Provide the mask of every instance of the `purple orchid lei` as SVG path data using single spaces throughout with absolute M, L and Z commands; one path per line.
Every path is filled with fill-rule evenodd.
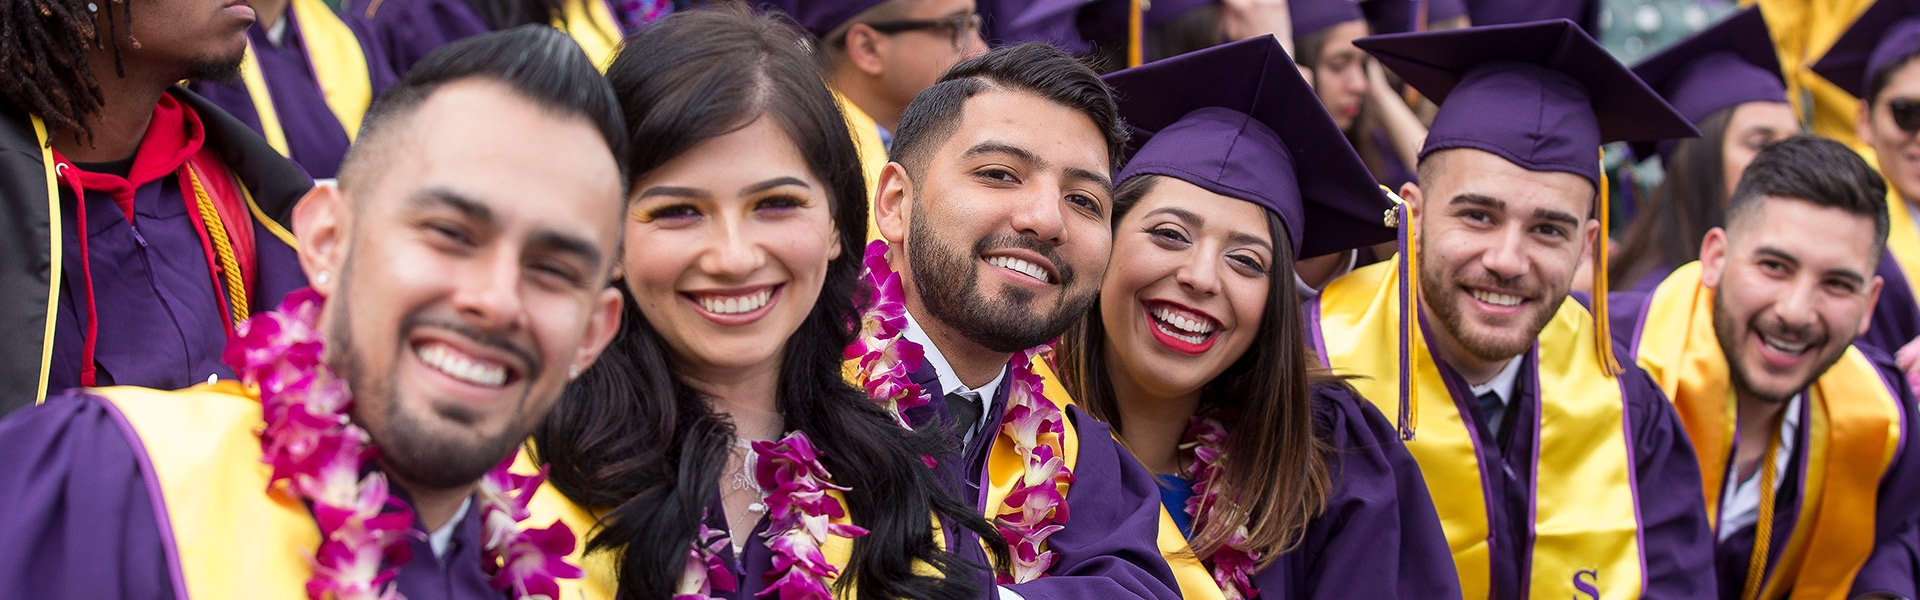
M 925 356 L 922 347 L 901 335 L 907 325 L 904 291 L 900 276 L 892 271 L 886 258 L 887 242 L 876 240 L 867 245 L 864 261 L 866 268 L 864 279 L 871 296 L 869 307 L 861 315 L 860 328 L 854 342 L 845 349 L 844 360 L 858 359 L 857 382 L 904 427 L 911 427 L 903 412 L 929 403 L 929 398 L 921 386 L 911 380 L 911 374 L 922 365 Z
M 1016 483 L 994 520 L 996 526 L 1009 543 L 1012 554 L 1012 572 L 997 575 L 998 584 L 1024 583 L 1043 577 L 1058 559 L 1056 553 L 1043 549 L 1046 538 L 1063 528 L 1069 516 L 1064 490 L 1075 479 L 1062 457 L 1062 442 L 1065 436 L 1064 413 L 1042 394 L 1043 380 L 1033 372 L 1032 363 L 1038 359 L 1043 347 L 1015 354 L 1008 383 L 1011 387 L 1000 435 L 1012 441 L 1025 466 L 1022 480 Z
M 713 591 L 733 592 L 737 590 L 738 583 L 736 577 L 719 556 L 720 548 L 729 543 L 726 532 L 714 530 L 706 526 L 704 514 L 683 567 L 683 572 L 673 600 L 712 600 Z
M 1194 474 L 1194 495 L 1187 500 L 1185 511 L 1191 518 L 1195 532 L 1205 529 L 1211 520 L 1213 508 L 1220 504 L 1225 468 L 1223 460 L 1227 453 L 1225 446 L 1229 434 L 1223 424 L 1211 415 L 1200 415 L 1193 418 L 1179 448 L 1191 454 Z M 1253 586 L 1251 579 L 1262 553 L 1246 549 L 1248 529 L 1243 521 L 1207 561 L 1213 578 L 1228 600 L 1244 600 L 1258 596 L 1258 589 Z
M 362 474 L 365 465 L 379 455 L 368 434 L 347 417 L 353 401 L 347 385 L 323 362 L 324 340 L 315 327 L 324 298 L 309 288 L 290 293 L 276 310 L 259 313 L 237 325 L 224 357 L 245 385 L 257 389 L 265 424 L 261 437 L 263 460 L 272 468 L 268 492 L 310 503 L 323 541 L 311 558 L 313 574 L 305 586 L 311 600 L 402 600 L 394 581 L 400 567 L 413 558 L 407 541 L 415 513 L 402 501 L 390 495 L 386 476 L 375 469 Z M 563 560 L 574 548 L 573 534 L 562 522 L 545 529 L 518 531 L 517 522 L 528 517 L 526 505 L 546 475 L 520 476 L 508 473 L 511 457 L 488 474 L 479 485 L 486 526 L 485 567 L 497 589 L 515 591 L 517 598 L 558 597 L 556 578 L 580 578 L 581 571 Z
M 832 520 L 845 518 L 846 512 L 840 501 L 828 494 L 829 490 L 844 492 L 850 489 L 831 484 L 829 471 L 819 462 L 819 453 L 803 431 L 793 431 L 778 441 L 754 441 L 749 468 L 758 485 L 767 492 L 766 502 L 770 524 L 765 536 L 767 546 L 774 554 L 772 568 L 766 575 L 767 587 L 755 595 L 792 600 L 831 600 L 828 582 L 840 572 L 826 558 L 820 549 L 830 535 L 848 538 L 865 536 L 868 530 L 848 524 L 835 524 Z

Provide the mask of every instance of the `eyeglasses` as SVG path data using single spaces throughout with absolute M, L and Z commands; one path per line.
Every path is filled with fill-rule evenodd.
M 1920 132 L 1920 99 L 1895 98 L 1888 101 L 1888 111 L 1894 122 L 1901 130 L 1909 134 Z
M 891 35 L 908 31 L 929 30 L 946 30 L 950 32 L 950 43 L 956 51 L 964 49 L 967 44 L 969 35 L 980 28 L 984 22 L 979 14 L 967 14 L 935 19 L 917 19 L 874 22 L 865 24 L 883 34 Z M 845 40 L 844 36 L 837 41 L 844 44 Z

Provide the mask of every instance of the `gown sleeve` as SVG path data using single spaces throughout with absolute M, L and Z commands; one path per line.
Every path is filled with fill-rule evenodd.
M 107 401 L 79 392 L 68 392 L 17 412 L 0 422 L 0 437 L 9 455 L 0 465 L 0 547 L 0 598 L 116 600 L 167 600 L 177 597 L 156 517 L 154 500 L 143 476 L 142 457 L 129 442 L 132 431 Z
M 1066 412 L 1076 428 L 1080 445 L 1074 478 L 1066 499 L 1071 512 L 1065 527 L 1048 538 L 1047 547 L 1059 556 L 1048 577 L 1007 587 L 1028 600 L 1059 599 L 1118 600 L 1139 598 L 1180 599 L 1176 579 L 1156 545 L 1161 509 L 1159 491 L 1153 477 L 1113 439 L 1108 427 L 1072 406 Z
M 1399 439 L 1395 425 L 1370 404 L 1343 386 L 1323 386 L 1313 389 L 1315 427 L 1328 447 L 1327 461 L 1332 485 L 1324 513 L 1310 522 L 1297 549 L 1282 556 L 1255 576 L 1262 598 L 1458 598 L 1461 594 L 1450 550 L 1418 464 Z
M 1641 548 L 1645 557 L 1646 598 L 1717 598 L 1714 564 L 1714 540 L 1707 518 L 1698 463 L 1688 438 L 1669 400 L 1638 367 L 1625 366 L 1621 379 L 1633 434 L 1634 472 L 1644 537 Z

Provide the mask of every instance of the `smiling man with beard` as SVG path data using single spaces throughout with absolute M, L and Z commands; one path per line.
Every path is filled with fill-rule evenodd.
M 1312 343 L 1337 374 L 1359 375 L 1352 384 L 1385 412 L 1396 412 L 1437 507 L 1466 598 L 1712 598 L 1711 543 L 1701 498 L 1674 490 L 1691 490 L 1701 482 L 1690 447 L 1671 406 L 1642 371 L 1616 368 L 1603 322 L 1567 296 L 1577 267 L 1604 233 L 1599 146 L 1614 140 L 1651 140 L 1698 135 L 1686 121 L 1573 23 L 1562 20 L 1436 32 L 1377 36 L 1355 42 L 1441 106 L 1420 155 L 1419 182 L 1400 189 L 1407 203 L 1400 217 L 1415 244 L 1397 260 L 1366 267 L 1335 280 L 1307 309 Z M 1415 321 L 1402 308 L 1408 295 L 1414 296 Z M 1401 277 L 1408 270 L 1417 278 L 1411 291 Z
M 577 45 L 550 27 L 532 26 L 459 41 L 430 56 L 369 111 L 367 126 L 345 161 L 339 187 L 318 186 L 295 209 L 301 265 L 315 286 L 240 324 L 225 357 L 242 376 L 174 392 L 128 387 L 78 388 L 0 421 L 9 457 L 0 470 L 0 598 L 30 598 L 371 598 L 395 590 L 414 600 L 503 597 L 512 576 L 532 574 L 537 592 L 544 576 L 568 574 L 539 552 L 566 554 L 574 542 L 565 529 L 515 532 L 549 523 L 517 523 L 490 470 L 510 456 L 557 400 L 566 382 L 592 363 L 617 328 L 620 296 L 607 286 L 619 246 L 625 180 L 615 159 L 627 143 L 611 90 Z
M 1002 573 L 1002 598 L 1180 598 L 1176 572 L 1204 583 L 1208 575 L 1189 555 L 1185 559 L 1162 558 L 1156 543 L 1162 516 L 1156 482 L 1114 439 L 1105 425 L 1077 409 L 1057 387 L 1038 352 L 1091 308 L 1111 251 L 1112 178 L 1125 138 L 1110 91 L 1087 66 L 1047 45 L 1025 44 L 995 50 L 957 66 L 907 106 L 876 196 L 877 222 L 904 287 L 905 328 L 896 341 L 916 346 L 925 358 L 909 376 L 928 402 L 903 412 L 910 427 L 945 427 L 963 443 L 959 454 L 932 457 L 956 494 L 977 506 L 1013 543 L 1011 571 Z M 961 541 L 963 551 L 984 562 L 978 542 Z
M 1789 593 L 1852 598 L 1914 598 L 1920 503 L 1920 451 L 1912 444 L 1914 403 L 1896 368 L 1879 352 L 1853 342 L 1866 331 L 1884 282 L 1875 274 L 1890 228 L 1882 178 L 1842 143 L 1801 135 L 1765 147 L 1746 170 L 1727 206 L 1728 225 L 1707 232 L 1699 261 L 1677 269 L 1652 292 L 1613 294 L 1615 337 L 1634 351 L 1638 362 L 1672 399 L 1698 452 L 1707 505 L 1717 533 L 1716 566 L 1722 598 L 1783 597 Z

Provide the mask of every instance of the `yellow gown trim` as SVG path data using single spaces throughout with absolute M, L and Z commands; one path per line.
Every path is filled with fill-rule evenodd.
M 287 10 L 295 19 L 307 57 L 328 107 L 342 127 L 350 143 L 356 138 L 359 127 L 372 100 L 371 80 L 364 50 L 352 30 L 321 0 L 292 0 Z M 264 75 L 250 41 L 241 68 L 242 80 L 259 118 L 263 134 L 271 146 L 284 156 L 290 156 L 288 142 Z
M 49 225 L 47 230 L 50 250 L 49 255 L 51 261 L 43 335 L 43 347 L 35 398 L 35 405 L 45 402 L 50 373 L 51 355 L 55 341 L 55 326 L 58 313 L 58 296 L 63 276 L 63 245 L 57 169 L 50 144 L 50 135 L 43 120 L 38 115 L 29 115 L 43 166 L 47 194 Z
M 571 0 L 563 6 L 564 19 L 554 19 L 553 26 L 569 34 L 582 48 L 595 66 L 604 73 L 617 53 L 623 39 L 618 23 L 604 0 Z

